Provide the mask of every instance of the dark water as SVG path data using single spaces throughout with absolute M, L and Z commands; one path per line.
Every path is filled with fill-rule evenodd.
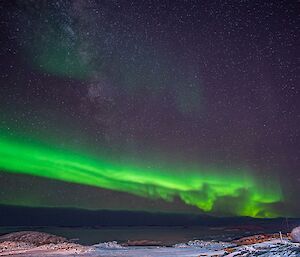
M 165 245 L 172 245 L 176 243 L 179 243 L 197 239 L 202 240 L 218 240 L 227 241 L 244 236 L 247 236 L 252 234 L 278 232 L 280 228 L 272 226 L 272 228 L 252 227 L 237 228 L 231 227 L 159 227 L 155 226 L 155 227 L 148 226 L 146 227 L 105 227 L 95 228 L 73 227 L 0 227 L 0 234 L 10 233 L 11 232 L 29 230 L 45 232 L 65 237 L 69 239 L 73 239 L 77 242 L 86 245 L 95 244 L 101 242 L 113 241 L 124 242 L 128 240 L 152 240 L 159 241 Z

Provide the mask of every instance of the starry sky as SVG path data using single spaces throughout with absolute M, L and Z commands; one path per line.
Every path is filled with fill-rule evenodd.
M 0 204 L 39 207 L 72 207 L 99 210 L 134 210 L 189 213 L 223 216 L 277 217 L 281 216 L 300 217 L 299 128 L 300 123 L 299 80 L 299 68 L 297 57 L 298 36 L 297 1 L 272 0 L 268 1 L 217 1 L 117 0 L 29 1 L 10 1 L 0 4 L 1 39 L 0 44 Z

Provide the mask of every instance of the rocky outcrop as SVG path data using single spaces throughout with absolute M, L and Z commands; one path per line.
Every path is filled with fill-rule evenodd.
M 9 256 L 7 255 L 16 256 L 32 257 L 49 256 L 86 256 L 86 253 L 93 250 L 93 248 L 84 246 L 70 242 L 66 238 L 45 233 L 40 232 L 28 231 L 24 231 L 7 234 L 0 237 L 0 256 Z
M 249 245 L 263 242 L 268 241 L 274 239 L 279 239 L 280 237 L 279 233 L 277 234 L 263 234 L 255 235 L 247 237 L 244 237 L 233 241 L 234 244 L 241 245 Z M 284 237 L 286 237 L 285 235 Z
M 7 234 L 0 236 L 0 242 L 10 241 L 11 242 L 18 242 L 27 243 L 31 245 L 38 246 L 44 245 L 47 244 L 56 244 L 68 242 L 66 238 L 41 232 L 31 231 L 24 231 L 20 232 L 16 232 Z
M 300 243 L 300 226 L 295 228 L 294 228 L 291 233 L 291 238 L 293 242 Z
M 290 241 L 284 240 L 282 244 L 281 240 L 276 239 L 278 240 L 274 240 L 258 243 L 256 244 L 246 245 L 224 249 L 225 253 L 220 256 L 225 257 L 238 257 L 242 256 L 247 257 L 276 257 L 274 256 L 280 257 L 278 256 L 287 257 L 299 257 L 300 255 L 300 247 L 295 244 L 288 242 Z
M 164 245 L 161 241 L 149 240 L 129 240 L 126 242 L 122 243 L 122 246 L 164 246 Z

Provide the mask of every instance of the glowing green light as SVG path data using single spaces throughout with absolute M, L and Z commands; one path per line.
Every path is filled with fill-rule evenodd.
M 159 198 L 168 201 L 172 201 L 174 197 L 179 197 L 185 204 L 196 206 L 200 209 L 206 212 L 213 212 L 218 200 L 225 197 L 229 197 L 236 200 L 239 204 L 233 213 L 237 215 L 257 217 L 273 217 L 277 215 L 269 205 L 280 201 L 282 197 L 279 191 L 271 187 L 270 189 L 261 187 L 249 174 L 242 172 L 229 172 L 211 169 L 198 168 L 194 170 L 152 169 L 143 167 L 139 165 L 123 165 L 62 150 L 48 147 L 34 143 L 25 143 L 9 137 L 0 137 L 0 169 L 10 172 L 27 174 L 65 181 L 125 192 L 148 198 Z

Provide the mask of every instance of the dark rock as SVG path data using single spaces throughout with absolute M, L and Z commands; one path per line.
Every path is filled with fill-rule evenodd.
M 163 246 L 163 243 L 161 241 L 147 240 L 128 240 L 128 241 L 121 244 L 123 246 Z
M 249 245 L 263 242 L 268 241 L 273 239 L 277 239 L 279 238 L 279 234 L 260 234 L 251 236 L 247 237 L 244 237 L 233 241 L 234 244 L 241 245 Z

